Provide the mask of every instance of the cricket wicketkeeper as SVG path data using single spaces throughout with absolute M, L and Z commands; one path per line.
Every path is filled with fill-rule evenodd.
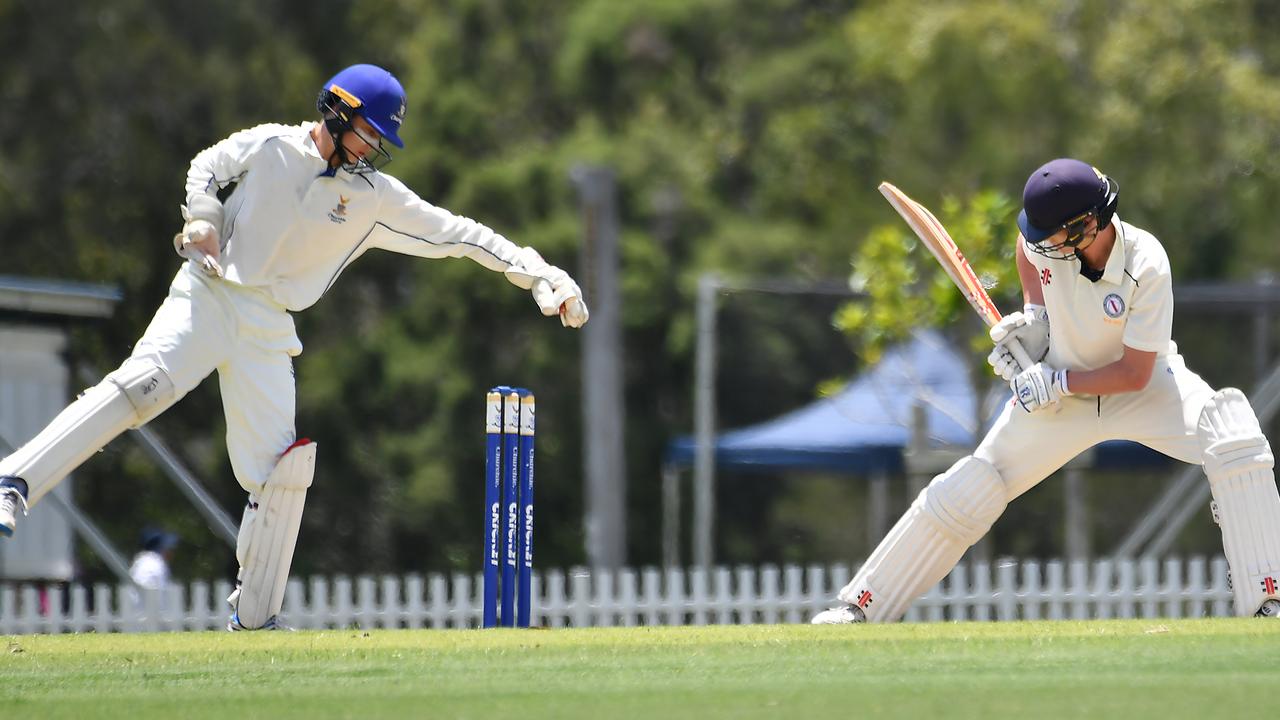
M 1119 220 L 1117 184 L 1086 162 L 1058 158 L 1035 170 L 1025 185 L 1015 258 L 1026 306 L 990 328 L 995 348 L 988 359 L 997 374 L 1009 381 L 1015 395 L 976 450 L 931 481 L 838 597 L 844 604 L 814 616 L 814 624 L 895 621 L 903 615 L 910 603 L 945 577 L 967 549 L 986 534 L 1008 504 L 1094 444 L 1117 438 L 1139 442 L 1178 460 L 1204 466 L 1233 581 L 1236 615 L 1280 616 L 1280 500 L 1273 473 L 1273 454 L 1247 399 L 1237 388 L 1215 391 L 1185 365 L 1172 338 L 1173 298 L 1169 261 L 1161 244 L 1151 233 Z M 1016 339 L 1035 363 L 1023 368 L 1007 348 Z
M 532 247 L 520 247 L 481 224 L 429 204 L 396 179 L 377 170 L 391 159 L 385 144 L 404 147 L 399 135 L 407 101 L 400 82 L 390 72 L 370 64 L 344 68 L 322 87 L 317 103 L 320 120 L 294 125 L 267 124 L 240 131 L 195 156 L 187 176 L 182 231 L 173 239 L 176 252 L 187 260 L 174 278 L 168 295 L 126 362 L 59 414 L 40 434 L 0 463 L 0 535 L 12 535 L 18 513 L 33 505 L 76 467 L 124 430 L 142 425 L 169 408 L 216 369 L 227 423 L 226 444 L 234 474 L 248 495 L 236 546 L 240 570 L 228 630 L 276 628 L 305 500 L 315 470 L 316 444 L 296 437 L 293 359 L 303 351 L 290 314 L 311 307 L 357 257 L 374 248 L 427 258 L 467 257 L 531 292 L 544 315 L 559 315 L 564 326 L 580 328 L 589 318 L 579 287 L 565 271 L 546 263 Z

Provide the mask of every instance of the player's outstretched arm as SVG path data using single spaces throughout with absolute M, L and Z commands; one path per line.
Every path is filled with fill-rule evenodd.
M 396 252 L 428 258 L 467 257 L 490 270 L 503 273 L 512 284 L 531 292 L 542 313 L 548 316 L 558 315 L 565 327 L 578 328 L 586 323 L 589 313 L 580 288 L 564 270 L 548 264 L 534 248 L 519 246 L 482 224 L 426 202 L 392 176 L 380 175 L 384 183 L 379 218 L 368 240 L 374 246 Z

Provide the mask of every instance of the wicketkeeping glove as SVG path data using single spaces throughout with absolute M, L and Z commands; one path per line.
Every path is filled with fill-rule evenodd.
M 555 266 L 547 264 L 534 248 L 526 247 L 520 250 L 515 260 L 504 274 L 512 284 L 531 291 L 535 301 L 545 316 L 559 315 L 564 327 L 579 328 L 587 322 L 589 313 L 579 287 L 565 271 Z
M 1047 353 L 1049 344 L 1049 323 L 1047 309 L 1042 305 L 1027 304 L 1023 311 L 1010 313 L 990 328 L 989 334 L 995 346 L 987 359 L 995 374 L 1008 382 L 1016 375 L 1027 369 L 1020 365 L 1009 350 L 1009 344 L 1014 341 L 1020 343 L 1027 354 L 1035 363 L 1043 360 Z
M 1056 370 L 1041 363 L 1037 363 L 1030 368 L 1016 375 L 1010 384 L 1014 394 L 1014 399 L 1027 413 L 1033 413 L 1055 404 L 1063 398 L 1072 395 L 1067 385 L 1067 370 Z

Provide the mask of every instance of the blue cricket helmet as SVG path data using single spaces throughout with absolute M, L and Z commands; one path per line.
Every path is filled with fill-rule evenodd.
M 378 66 L 367 64 L 357 64 L 341 70 L 324 85 L 316 106 L 320 112 L 336 111 L 344 122 L 349 123 L 351 114 L 361 116 L 385 138 L 398 148 L 405 147 L 398 134 L 406 109 L 406 95 L 400 82 L 388 71 Z

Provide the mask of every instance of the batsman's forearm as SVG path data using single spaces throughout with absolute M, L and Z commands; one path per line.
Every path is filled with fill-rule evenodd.
M 1123 359 L 1109 365 L 1093 370 L 1069 370 L 1067 374 L 1067 387 L 1073 395 L 1109 395 L 1140 391 L 1146 387 L 1150 380 L 1152 367 L 1148 365 L 1144 368 L 1141 359 L 1127 361 Z

